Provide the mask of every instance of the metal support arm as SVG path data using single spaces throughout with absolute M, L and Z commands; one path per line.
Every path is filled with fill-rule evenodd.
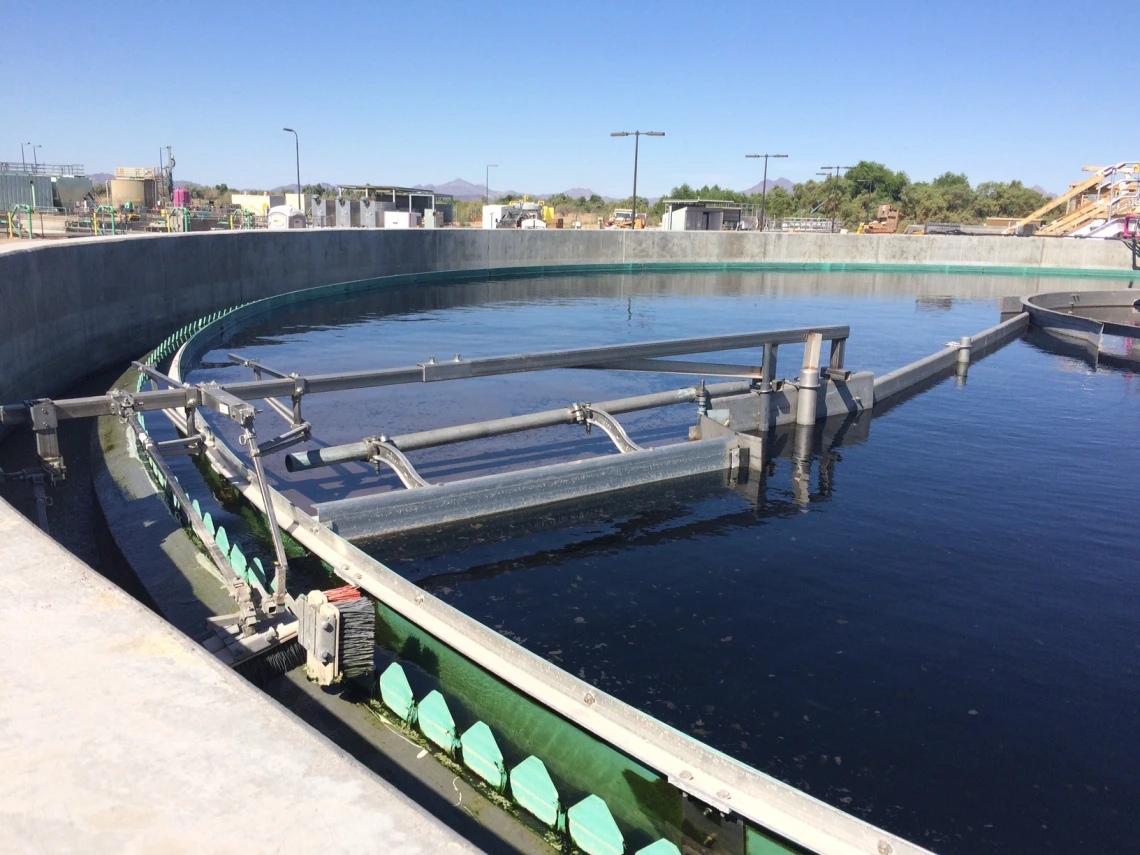
M 587 402 L 573 405 L 572 412 L 575 422 L 586 426 L 588 433 L 593 425 L 600 427 L 611 439 L 621 453 L 631 453 L 645 450 L 632 441 L 624 429 L 612 416 L 600 409 L 594 408 Z
M 381 466 L 387 466 L 393 470 L 408 489 L 432 486 L 420 476 L 406 456 L 398 449 L 389 443 L 386 436 L 366 440 L 370 450 L 369 461 L 376 467 L 378 474 Z

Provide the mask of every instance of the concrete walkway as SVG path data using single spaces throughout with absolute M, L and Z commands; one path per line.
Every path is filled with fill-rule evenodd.
M 393 855 L 477 851 L 339 749 L 217 662 L 207 652 L 54 543 L 47 543 L 16 511 L 0 499 L 0 648 L 8 660 L 0 703 L 0 850 L 24 853 L 384 852 Z

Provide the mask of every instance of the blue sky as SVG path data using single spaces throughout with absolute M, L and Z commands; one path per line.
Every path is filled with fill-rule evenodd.
M 584 186 L 614 196 L 630 193 L 633 140 L 609 138 L 615 130 L 663 130 L 666 138 L 643 140 L 638 191 L 655 196 L 684 181 L 744 188 L 760 181 L 761 165 L 742 156 L 758 150 L 790 154 L 769 175 L 805 181 L 826 164 L 876 160 L 924 181 L 946 170 L 966 172 L 972 182 L 1017 178 L 1059 192 L 1081 175 L 1080 166 L 1140 157 L 1140 113 L 1130 101 L 1140 69 L 1135 35 L 1116 28 L 1099 33 L 1079 4 L 1054 2 L 830 3 L 629 2 L 517 3 L 418 2 L 302 3 L 203 0 L 178 4 L 41 2 L 30 15 L 6 15 L 0 38 L 7 74 L 0 92 L 0 160 L 18 160 L 20 141 L 40 143 L 40 160 L 83 163 L 90 172 L 156 162 L 159 145 L 173 145 L 180 179 L 244 186 L 275 186 L 294 180 L 293 138 L 279 130 L 288 125 L 301 133 L 301 180 L 349 183 L 442 183 L 457 177 L 482 183 L 485 163 L 498 163 L 491 185 L 540 193 Z M 1063 56 L 1087 57 L 1066 73 Z M 167 35 L 165 48 L 155 42 L 159 19 Z M 1091 133 L 1073 130 L 1095 120 Z

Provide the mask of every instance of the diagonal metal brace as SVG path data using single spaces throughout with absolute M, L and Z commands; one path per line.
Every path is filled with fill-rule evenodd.
M 584 424 L 589 432 L 592 425 L 598 425 L 611 439 L 621 453 L 632 453 L 646 450 L 632 441 L 622 426 L 610 415 L 604 411 L 593 407 L 588 403 L 578 403 L 571 408 L 571 413 L 575 423 Z
M 386 465 L 393 470 L 408 489 L 431 486 L 427 481 L 420 476 L 406 456 L 397 448 L 387 441 L 387 437 L 382 436 L 364 440 L 369 448 L 369 460 L 379 472 L 382 465 Z

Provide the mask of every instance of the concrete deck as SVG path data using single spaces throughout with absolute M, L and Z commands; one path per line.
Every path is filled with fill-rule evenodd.
M 89 853 L 319 852 L 454 853 L 478 851 L 277 704 L 220 665 L 200 647 L 62 549 L 28 528 L 26 520 L 0 501 L 0 635 L 10 668 L 0 705 L 0 850 L 16 853 L 84 852 Z

